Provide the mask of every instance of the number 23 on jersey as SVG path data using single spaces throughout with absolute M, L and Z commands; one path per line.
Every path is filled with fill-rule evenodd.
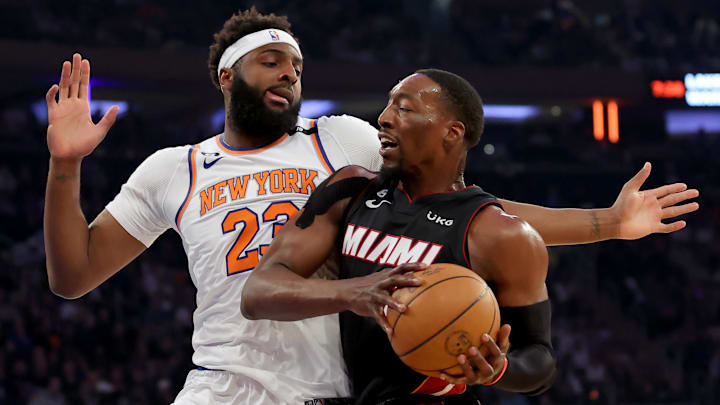
M 242 208 L 229 212 L 222 222 L 223 235 L 235 231 L 238 227 L 242 227 L 235 241 L 226 256 L 227 276 L 233 275 L 251 270 L 258 265 L 260 256 L 264 254 L 269 246 L 268 244 L 261 244 L 258 248 L 246 250 L 255 238 L 259 231 L 261 226 L 272 226 L 272 237 L 274 238 L 279 229 L 299 210 L 296 205 L 289 201 L 272 202 L 260 216 L 250 208 Z

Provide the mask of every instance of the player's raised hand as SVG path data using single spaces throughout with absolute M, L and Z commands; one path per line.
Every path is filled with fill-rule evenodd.
M 494 384 L 504 371 L 506 364 L 506 355 L 510 347 L 509 337 L 511 329 L 510 324 L 505 324 L 498 330 L 497 343 L 492 337 L 487 334 L 483 335 L 482 342 L 480 347 L 470 347 L 467 353 L 458 355 L 458 362 L 463 370 L 464 376 L 450 376 L 445 374 L 441 374 L 440 378 L 453 384 Z
M 695 211 L 699 208 L 699 204 L 695 202 L 682 204 L 688 200 L 699 196 L 699 191 L 695 189 L 688 189 L 685 183 L 677 183 L 666 185 L 653 189 L 640 191 L 640 188 L 651 173 L 651 164 L 646 162 L 642 169 L 624 185 L 614 204 L 611 208 L 619 218 L 618 239 L 638 239 L 653 233 L 668 233 L 683 229 L 687 224 L 681 220 L 665 224 L 661 221 Z
M 48 121 L 47 142 L 52 157 L 60 159 L 80 159 L 90 154 L 103 139 L 114 122 L 119 108 L 115 106 L 111 107 L 97 125 L 93 123 L 90 114 L 88 95 L 88 90 L 90 78 L 90 64 L 88 60 L 82 58 L 77 52 L 73 57 L 72 64 L 66 60 L 62 66 L 60 83 L 51 87 L 45 96 L 48 108 Z
M 407 263 L 394 268 L 390 268 L 362 277 L 347 279 L 348 287 L 347 292 L 350 304 L 350 310 L 359 315 L 374 318 L 388 335 L 392 334 L 392 329 L 387 320 L 384 310 L 385 306 L 392 308 L 399 312 L 405 311 L 406 306 L 390 296 L 395 289 L 407 287 L 416 287 L 422 285 L 423 280 L 414 276 L 413 272 L 424 270 L 428 266 L 423 263 Z

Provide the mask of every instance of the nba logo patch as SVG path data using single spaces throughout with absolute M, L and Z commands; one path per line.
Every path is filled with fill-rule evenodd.
M 273 30 L 272 30 L 270 31 L 269 32 L 270 36 L 273 41 L 279 41 L 280 39 L 280 38 L 277 32 Z

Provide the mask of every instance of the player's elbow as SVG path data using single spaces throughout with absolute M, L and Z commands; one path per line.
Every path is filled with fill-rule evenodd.
M 53 274 L 49 266 L 48 269 L 48 282 L 50 291 L 55 295 L 65 299 L 69 299 L 70 300 L 79 298 L 86 294 L 88 291 L 79 285 L 71 279 L 66 279 Z
M 257 288 L 253 287 L 254 281 L 252 275 L 245 283 L 241 296 L 241 312 L 243 317 L 249 320 L 255 320 L 260 319 L 261 298 L 257 292 Z
M 557 376 L 557 359 L 554 349 L 548 344 L 544 344 L 539 352 L 542 353 L 534 359 L 536 363 L 539 372 L 534 384 L 531 385 L 525 393 L 525 395 L 532 396 L 540 395 L 550 389 L 555 381 Z
M 49 286 L 50 290 L 53 294 L 62 298 L 70 300 L 79 298 L 85 295 L 86 291 L 84 291 L 66 283 L 62 283 L 50 281 Z
M 254 302 L 250 299 L 244 296 L 243 296 L 241 304 L 241 310 L 242 316 L 246 319 L 251 320 L 255 320 L 259 319 L 257 312 L 257 307 Z
M 551 388 L 555 381 L 557 377 L 557 362 L 554 356 L 550 360 L 550 362 L 547 366 L 547 370 L 546 377 L 539 382 L 533 389 L 532 391 L 526 393 L 526 395 L 531 396 L 536 396 L 540 395 L 544 393 Z

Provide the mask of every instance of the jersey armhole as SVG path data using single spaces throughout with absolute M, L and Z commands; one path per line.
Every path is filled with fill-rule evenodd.
M 175 216 L 175 221 L 176 228 L 178 233 L 181 233 L 180 222 L 185 211 L 190 201 L 190 198 L 193 194 L 196 182 L 197 174 L 196 164 L 195 159 L 199 144 L 195 144 L 188 152 L 188 160 L 189 182 L 188 191 L 184 200 Z
M 463 256 L 465 260 L 467 269 L 472 269 L 471 263 L 469 259 L 468 244 L 468 236 L 470 227 L 474 219 L 478 214 L 483 209 L 490 205 L 494 205 L 502 209 L 502 205 L 496 200 L 490 200 L 483 203 L 479 206 L 476 209 L 470 217 L 466 225 L 463 238 Z
M 319 131 L 317 127 L 317 120 L 314 119 L 310 121 L 310 129 L 311 127 L 310 135 L 312 139 L 314 148 L 317 156 L 323 166 L 327 170 L 330 175 L 336 172 L 336 170 L 330 161 L 320 138 Z

